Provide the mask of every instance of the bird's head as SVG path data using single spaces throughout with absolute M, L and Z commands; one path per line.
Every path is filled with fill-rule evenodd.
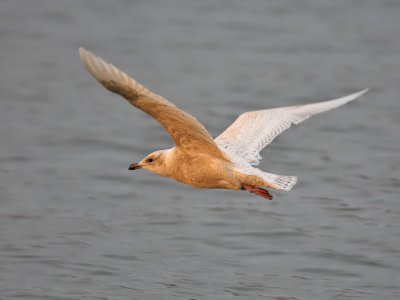
M 166 162 L 167 154 L 169 150 L 170 149 L 165 149 L 167 150 L 159 150 L 152 153 L 145 157 L 144 159 L 137 163 L 133 163 L 129 166 L 129 170 L 144 169 L 162 176 L 166 176 L 167 169 Z

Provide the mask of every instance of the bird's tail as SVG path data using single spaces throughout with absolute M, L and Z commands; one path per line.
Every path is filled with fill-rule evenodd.
M 296 184 L 297 180 L 297 176 L 287 176 L 268 173 L 256 168 L 247 166 L 243 167 L 237 169 L 238 173 L 247 176 L 241 179 L 243 183 L 247 183 L 249 185 L 262 186 L 279 190 L 287 191 L 291 190 L 294 185 Z
M 288 176 L 280 175 L 264 172 L 260 170 L 258 171 L 260 171 L 258 175 L 270 185 L 269 187 L 279 190 L 287 191 L 291 190 L 293 186 L 297 183 L 297 177 L 295 176 Z
M 287 191 L 291 190 L 293 186 L 297 183 L 297 177 L 295 176 L 287 176 L 277 175 L 273 174 L 275 175 L 275 179 L 273 183 L 271 183 L 278 187 L 277 188 L 278 190 L 282 190 Z

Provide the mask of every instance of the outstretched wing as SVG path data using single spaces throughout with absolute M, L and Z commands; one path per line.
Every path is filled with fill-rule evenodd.
M 211 153 L 219 157 L 225 157 L 213 140 L 211 136 L 201 123 L 189 114 L 175 106 L 164 98 L 152 92 L 143 86 L 111 64 L 106 62 L 85 49 L 80 48 L 80 57 L 89 73 L 103 85 L 107 89 L 122 96 L 126 99 L 133 105 L 151 116 L 159 122 L 166 130 L 170 135 L 178 148 L 189 151 L 206 152 Z
M 221 134 L 215 140 L 218 146 L 229 153 L 233 153 L 242 158 L 253 165 L 257 165 L 261 159 L 259 152 L 266 146 L 273 141 L 274 138 L 287 129 L 293 124 L 299 124 L 313 115 L 333 109 L 357 98 L 368 91 L 366 88 L 365 90 L 340 98 L 333 100 L 306 105 L 294 106 L 247 112 L 241 115 Z

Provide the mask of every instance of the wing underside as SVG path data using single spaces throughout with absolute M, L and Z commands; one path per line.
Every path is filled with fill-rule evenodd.
M 365 90 L 340 98 L 328 101 L 311 104 L 278 108 L 263 110 L 247 112 L 241 115 L 222 133 L 214 140 L 220 148 L 229 153 L 237 155 L 253 165 L 257 165 L 261 159 L 260 152 L 263 148 L 273 141 L 274 138 L 284 131 L 291 127 L 292 124 L 298 124 L 309 118 L 313 115 L 327 111 L 340 106 L 357 98 L 368 91 Z

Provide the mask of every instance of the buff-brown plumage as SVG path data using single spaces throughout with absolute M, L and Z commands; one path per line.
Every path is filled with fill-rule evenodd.
M 332 109 L 355 99 L 363 94 L 366 90 L 338 99 L 312 104 L 248 112 L 243 114 L 219 136 L 214 140 L 202 124 L 193 117 L 164 98 L 154 93 L 120 70 L 84 49 L 80 47 L 80 57 L 89 73 L 107 89 L 122 96 L 134 106 L 151 116 L 165 128 L 175 143 L 175 148 L 160 150 L 150 154 L 140 162 L 131 165 L 130 169 L 143 168 L 162 176 L 168 177 L 197 188 L 214 188 L 238 190 L 244 189 L 268 199 L 273 197 L 263 187 L 288 191 L 293 187 L 297 180 L 296 176 L 285 176 L 264 172 L 252 166 L 257 164 L 261 158 L 259 152 L 277 136 L 293 124 L 298 124 L 315 114 Z

